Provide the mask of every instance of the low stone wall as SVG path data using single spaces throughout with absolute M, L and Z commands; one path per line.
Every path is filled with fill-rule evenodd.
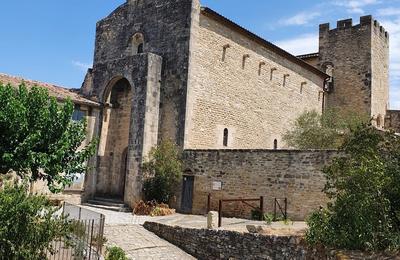
M 163 224 L 151 222 L 145 222 L 143 227 L 154 233 L 160 237 L 177 246 L 193 256 L 201 260 L 205 260 L 228 259 L 226 260 L 245 259 L 249 260 L 256 259 L 272 259 L 276 260 L 289 259 L 304 260 L 302 259 L 323 260 L 353 259 L 358 260 L 364 259 L 379 260 L 399 259 L 400 255 L 394 256 L 379 254 L 368 254 L 356 251 L 347 251 L 327 250 L 323 248 L 316 249 L 308 247 L 302 237 L 296 236 L 271 236 L 222 230 L 194 229 L 168 226 Z
M 303 220 L 313 211 L 321 206 L 325 206 L 328 200 L 322 190 L 326 182 L 325 178 L 322 173 L 322 168 L 338 155 L 338 151 L 319 151 L 315 150 L 309 151 L 287 150 L 185 150 L 184 155 L 186 174 L 194 174 L 193 207 L 192 214 L 206 214 L 207 208 L 207 197 L 210 192 L 212 196 L 211 210 L 218 211 L 218 200 L 223 199 L 250 198 L 258 198 L 263 195 L 265 200 L 264 207 L 266 212 L 272 213 L 274 209 L 274 199 L 278 197 L 283 208 L 283 199 L 288 198 L 288 215 L 291 220 Z M 230 216 L 246 218 L 250 217 L 251 208 L 236 202 L 224 204 L 223 212 L 224 216 Z M 221 190 L 216 190 L 214 186 L 221 183 Z
M 293 236 L 294 237 L 263 236 L 262 235 L 221 230 L 193 229 L 177 227 L 173 227 L 158 223 L 146 222 L 144 225 L 145 228 L 162 238 L 179 247 L 188 253 L 199 259 L 205 259 L 209 260 L 218 259 L 243 259 L 244 255 L 248 259 L 306 259 L 308 253 L 305 249 L 304 243 L 302 238 Z

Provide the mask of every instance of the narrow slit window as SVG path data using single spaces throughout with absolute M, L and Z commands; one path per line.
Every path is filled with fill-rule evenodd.
M 266 66 L 266 63 L 264 62 L 260 62 L 259 67 L 258 75 L 261 76 L 262 68 L 265 64 Z
M 231 47 L 229 46 L 231 45 L 227 44 L 223 46 L 222 61 L 225 61 L 226 57 L 227 49 Z
M 243 57 L 242 64 L 242 69 L 245 69 L 246 60 L 251 56 L 249 54 L 245 54 Z
M 278 141 L 276 138 L 274 141 L 274 150 L 277 150 L 278 148 Z
M 283 86 L 285 87 L 286 86 L 288 82 L 289 74 L 285 74 L 283 78 Z
M 272 68 L 270 72 L 270 81 L 272 81 L 274 76 L 274 72 L 278 69 L 274 68 Z
M 223 134 L 223 146 L 226 147 L 228 146 L 228 142 L 229 132 L 227 128 L 225 128 Z
M 302 82 L 300 88 L 300 94 L 302 94 L 306 85 L 307 85 L 307 82 Z

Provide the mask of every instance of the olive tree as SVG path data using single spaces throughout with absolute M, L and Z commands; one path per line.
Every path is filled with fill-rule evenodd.
M 305 112 L 296 119 L 293 127 L 284 134 L 283 139 L 289 146 L 299 149 L 338 149 L 343 143 L 346 137 L 355 126 L 368 122 L 369 118 L 363 114 L 358 114 L 348 111 L 338 111 L 334 109 L 330 109 L 325 111 L 321 114 L 314 110 Z
M 86 137 L 86 122 L 76 122 L 72 121 L 74 106 L 70 99 L 60 104 L 54 97 L 50 97 L 47 90 L 36 86 L 29 89 L 23 84 L 18 87 L 0 84 L 0 174 L 6 174 L 13 171 L 20 177 L 33 182 L 39 180 L 47 181 L 50 191 L 57 192 L 73 182 L 77 174 L 86 171 L 86 162 L 95 150 L 95 142 L 78 150 Z

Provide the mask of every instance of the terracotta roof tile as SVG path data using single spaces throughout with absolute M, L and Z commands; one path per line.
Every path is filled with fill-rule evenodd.
M 38 86 L 48 89 L 49 95 L 54 97 L 58 100 L 61 101 L 65 100 L 69 98 L 76 104 L 81 104 L 91 106 L 99 106 L 99 103 L 84 97 L 78 93 L 78 90 L 65 88 L 52 84 L 40 82 L 32 80 L 25 79 L 20 77 L 12 76 L 0 73 L 0 82 L 4 84 L 10 84 L 14 86 L 17 86 L 24 82 L 27 87 Z

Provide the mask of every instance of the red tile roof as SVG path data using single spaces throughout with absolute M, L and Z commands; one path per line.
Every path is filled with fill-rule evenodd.
M 62 101 L 70 98 L 75 104 L 79 104 L 91 106 L 100 106 L 99 103 L 84 97 L 79 94 L 78 90 L 70 89 L 62 87 L 52 84 L 40 82 L 32 80 L 25 79 L 20 77 L 12 76 L 0 73 L 0 83 L 6 84 L 10 84 L 14 86 L 17 86 L 23 83 L 28 87 L 37 86 L 42 87 L 48 89 L 49 95 L 55 97 L 57 100 Z

